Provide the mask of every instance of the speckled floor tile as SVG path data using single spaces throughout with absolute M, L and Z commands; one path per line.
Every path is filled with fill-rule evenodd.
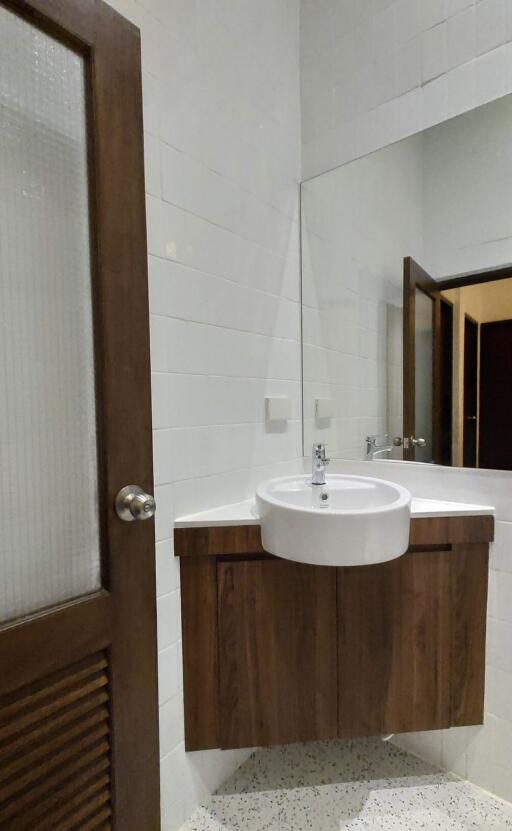
M 257 751 L 183 827 L 182 831 L 502 831 L 512 830 L 512 807 L 494 799 L 478 789 L 378 739 L 348 742 L 329 742 L 304 745 L 292 745 Z

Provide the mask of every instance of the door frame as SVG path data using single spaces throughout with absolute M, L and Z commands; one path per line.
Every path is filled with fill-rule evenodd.
M 446 277 L 436 282 L 441 292 L 449 289 L 462 288 L 466 286 L 477 284 L 497 281 L 507 279 L 512 279 L 512 266 L 505 266 L 488 269 L 478 272 L 469 272 L 466 274 L 457 275 L 452 277 Z
M 453 303 L 441 295 L 440 302 L 440 351 L 441 361 L 439 382 L 440 386 L 440 463 L 447 466 L 453 466 L 452 439 L 453 425 Z
M 98 479 L 103 588 L 94 594 L 0 625 L 0 704 L 20 689 L 80 661 L 85 656 L 104 650 L 109 660 L 113 828 L 119 831 L 159 831 L 160 823 L 155 561 L 154 522 L 122 523 L 115 513 L 115 496 L 122 487 L 135 482 L 148 492 L 153 493 L 151 392 L 140 37 L 140 30 L 100 0 L 0 0 L 3 6 L 80 53 L 85 60 L 88 121 L 91 245 L 91 268 L 98 433 Z
M 480 325 L 470 314 L 464 313 L 464 343 L 463 358 L 464 362 L 463 373 L 463 423 L 462 438 L 463 466 L 469 468 L 478 468 L 479 464 L 478 455 L 479 433 L 478 413 L 479 407 L 479 331 Z M 467 426 L 469 418 L 473 419 L 473 415 L 468 416 L 467 411 L 467 400 L 469 391 L 467 383 L 468 377 L 468 361 L 469 347 L 468 328 L 473 327 L 476 334 L 475 345 L 475 353 L 476 362 L 474 383 L 475 381 L 475 400 L 476 412 L 474 415 L 475 423 L 474 450 L 475 460 L 474 465 L 467 463 L 468 445 L 467 446 L 468 431 Z

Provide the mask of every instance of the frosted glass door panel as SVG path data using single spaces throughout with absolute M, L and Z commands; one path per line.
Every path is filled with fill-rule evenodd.
M 433 450 L 433 315 L 434 308 L 433 300 L 421 290 L 416 289 L 415 316 L 415 385 L 416 391 L 415 412 L 416 438 L 424 438 L 426 442 L 425 448 L 415 447 L 415 460 L 419 462 L 431 462 Z
M 81 57 L 0 5 L 0 497 L 2 508 L 0 522 L 0 622 L 91 592 L 100 586 L 100 569 L 89 230 L 84 63 Z

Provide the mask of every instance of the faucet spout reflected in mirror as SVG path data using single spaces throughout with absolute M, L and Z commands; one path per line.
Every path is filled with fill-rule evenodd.
M 370 462 L 378 456 L 382 456 L 386 453 L 390 453 L 396 447 L 409 447 L 400 436 L 395 436 L 391 445 L 386 434 L 382 436 L 366 436 L 366 450 L 365 457 L 366 461 Z
M 370 461 L 377 457 L 391 452 L 397 444 L 396 445 L 397 439 L 393 439 L 393 445 L 389 444 L 388 435 L 386 434 L 381 436 L 377 435 L 371 435 L 366 437 L 366 451 L 365 456 L 366 460 Z
M 371 461 L 380 456 L 389 453 L 398 447 L 402 447 L 406 450 L 412 446 L 414 448 L 423 448 L 427 446 L 427 441 L 423 438 L 408 437 L 395 436 L 392 440 L 392 444 L 389 443 L 388 434 L 380 435 L 370 435 L 365 438 L 365 460 Z
M 312 460 L 312 474 L 311 485 L 326 485 L 326 475 L 325 470 L 330 461 L 326 456 L 326 446 L 321 443 L 313 443 Z

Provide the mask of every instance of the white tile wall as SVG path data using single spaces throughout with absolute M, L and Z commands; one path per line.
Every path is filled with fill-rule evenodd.
M 158 509 L 156 522 L 162 806 L 164 831 L 179 828 L 191 811 L 245 758 L 246 752 L 184 754 L 181 665 L 179 569 L 172 552 L 172 521 L 176 515 L 247 497 L 261 478 L 298 465 L 301 456 L 300 311 L 298 191 L 300 169 L 299 0 L 112 0 L 112 4 L 141 29 L 142 43 L 154 430 L 154 463 Z M 293 402 L 292 417 L 285 430 L 266 427 L 264 398 L 268 396 L 288 396 Z
M 323 441 L 329 445 L 329 455 L 339 458 L 362 458 L 365 435 L 402 434 L 401 417 L 395 418 L 400 396 L 389 396 L 390 383 L 395 389 L 401 384 L 402 369 L 391 378 L 386 339 L 392 331 L 391 317 L 398 335 L 397 350 L 402 353 L 403 257 L 405 252 L 423 263 L 423 138 L 419 136 L 392 146 L 305 183 L 302 188 L 304 395 L 305 447 L 310 447 L 313 441 Z M 316 419 L 313 400 L 320 394 L 333 399 L 334 407 L 333 419 Z M 387 421 L 387 408 L 391 404 L 395 409 L 392 422 Z
M 512 90 L 512 4 L 507 0 L 382 0 L 376 3 L 369 0 L 325 0 L 320 5 L 302 0 L 301 13 L 301 95 L 302 101 L 303 179 L 308 178 L 442 120 L 491 100 Z

